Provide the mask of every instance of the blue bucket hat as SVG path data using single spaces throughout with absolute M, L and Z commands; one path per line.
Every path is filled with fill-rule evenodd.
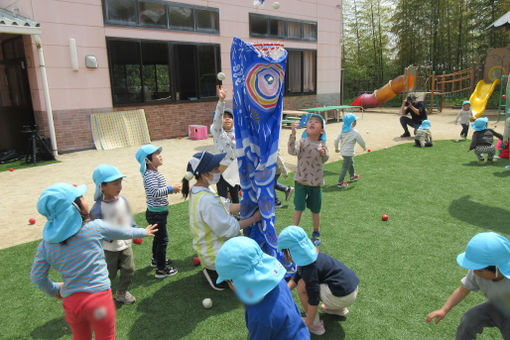
M 126 176 L 121 173 L 117 168 L 111 165 L 107 164 L 101 164 L 94 170 L 93 175 L 93 180 L 96 185 L 96 190 L 94 196 L 94 200 L 96 201 L 100 198 L 102 194 L 101 187 L 100 187 L 102 183 L 107 183 L 115 181 Z
M 243 236 L 239 236 L 230 239 L 223 244 L 216 257 L 216 269 L 218 276 L 216 283 L 220 283 L 226 280 L 231 280 L 235 287 L 235 291 L 240 300 L 247 304 L 254 304 L 260 302 L 266 294 L 276 287 L 283 278 L 286 272 L 285 268 L 281 264 L 276 258 L 265 254 L 254 240 L 248 237 Z
M 428 120 L 423 120 L 420 126 L 419 125 L 419 129 L 426 130 L 430 129 L 431 125 L 430 121 Z
M 484 118 L 479 118 L 475 120 L 475 122 L 471 125 L 474 130 L 477 131 L 481 131 L 485 129 L 489 119 L 487 118 L 489 117 L 482 117 Z
M 483 269 L 489 266 L 497 266 L 500 272 L 506 277 L 510 279 L 510 241 L 503 236 L 493 232 L 477 233 L 468 243 L 465 252 L 458 255 L 457 258 L 457 262 L 461 267 L 472 270 Z
M 300 226 L 289 226 L 283 230 L 278 237 L 278 250 L 289 249 L 293 262 L 300 266 L 306 266 L 316 261 L 318 255 L 316 248 L 308 237 L 305 231 Z
M 357 120 L 358 120 L 358 117 L 352 113 L 348 113 L 344 115 L 343 120 L 342 132 L 347 133 L 345 132 L 349 132 L 352 128 L 353 123 Z
M 324 118 L 321 115 L 317 114 L 308 114 L 307 116 L 306 123 L 303 124 L 307 124 L 311 117 L 313 117 L 320 118 L 322 123 L 322 127 L 324 130 L 319 139 L 325 142 L 326 142 L 326 133 L 325 129 L 326 125 Z M 307 138 L 308 136 L 306 129 L 304 132 L 303 130 L 302 138 Z M 300 121 L 300 125 L 302 124 Z
M 146 171 L 146 164 L 145 159 L 150 155 L 156 152 L 157 151 L 161 151 L 162 147 L 161 146 L 157 147 L 151 144 L 146 144 L 139 148 L 136 153 L 136 158 L 137 160 L 140 164 L 140 172 L 142 176 L 143 177 Z
M 471 104 L 469 100 L 465 100 L 464 102 L 463 100 L 462 106 L 467 105 L 465 104 L 469 104 L 471 107 Z
M 198 153 L 194 154 L 188 163 L 187 166 L 185 178 L 191 180 L 195 176 L 205 173 L 209 172 L 215 168 L 218 167 L 221 161 L 226 155 L 226 153 L 217 154 L 215 155 L 205 151 Z
M 77 208 L 73 203 L 76 198 L 82 196 L 86 191 L 86 185 L 81 185 L 76 187 L 70 184 L 64 183 L 58 183 L 45 189 L 39 198 L 37 205 L 37 210 L 48 219 L 43 230 L 43 240 L 49 243 L 58 243 L 67 239 L 79 231 L 82 225 L 83 220 Z

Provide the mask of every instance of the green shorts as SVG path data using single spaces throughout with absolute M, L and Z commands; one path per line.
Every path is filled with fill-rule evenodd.
M 312 213 L 319 213 L 321 209 L 322 195 L 322 191 L 320 186 L 309 186 L 305 185 L 295 182 L 295 187 L 294 200 L 295 210 L 301 211 L 305 211 L 305 203 L 306 201 L 306 206 L 310 209 Z

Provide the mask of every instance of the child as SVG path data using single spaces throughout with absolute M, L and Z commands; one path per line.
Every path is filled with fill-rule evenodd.
M 129 208 L 127 201 L 120 193 L 122 189 L 122 180 L 125 176 L 114 166 L 107 164 L 101 164 L 93 171 L 93 180 L 96 185 L 96 190 L 94 195 L 95 203 L 90 212 L 91 219 L 101 219 L 114 225 L 126 228 L 137 227 Z M 131 240 L 118 240 L 104 239 L 102 243 L 110 281 L 114 280 L 119 269 L 120 275 L 115 300 L 120 303 L 131 304 L 137 300 L 133 297 L 128 290 L 130 284 L 135 270 L 133 252 L 131 246 Z
M 415 135 L 415 145 L 421 147 L 421 148 L 426 147 L 431 147 L 433 146 L 432 139 L 432 135 L 430 129 L 431 125 L 429 120 L 424 120 L 420 126 L 419 126 Z
M 458 142 L 462 139 L 459 139 L 462 138 L 466 140 L 469 128 L 470 120 L 473 116 L 471 108 L 471 104 L 470 101 L 464 101 L 462 104 L 462 108 L 459 112 L 456 117 L 455 124 L 458 124 L 460 118 L 460 123 L 462 127 L 460 134 L 460 138 L 459 138 L 455 140 Z
M 281 191 L 285 193 L 285 199 L 287 202 L 290 198 L 294 189 L 292 186 L 288 186 L 278 183 L 278 179 L 281 174 L 284 178 L 288 178 L 288 172 L 283 159 L 282 159 L 279 150 L 277 153 L 276 167 L 275 180 L 275 190 Z M 275 208 L 281 208 L 282 204 L 275 192 Z
M 228 286 L 216 284 L 217 275 L 215 264 L 216 254 L 227 239 L 240 235 L 240 230 L 250 226 L 261 219 L 260 212 L 255 213 L 252 217 L 239 221 L 231 215 L 240 213 L 240 204 L 231 204 L 224 198 L 210 190 L 209 186 L 217 183 L 220 177 L 219 166 L 225 154 L 212 155 L 208 152 L 204 151 L 194 155 L 188 163 L 186 173 L 182 181 L 182 193 L 185 199 L 190 195 L 189 209 L 190 227 L 193 239 L 193 246 L 204 268 L 203 273 L 211 288 L 219 291 L 223 290 Z M 196 178 L 196 184 L 190 189 L 189 181 Z
M 152 257 L 151 266 L 156 267 L 155 278 L 160 279 L 177 274 L 177 268 L 170 266 L 171 261 L 166 258 L 166 253 L 168 241 L 168 235 L 166 226 L 168 214 L 168 200 L 167 196 L 172 193 L 178 193 L 181 189 L 180 185 L 167 186 L 164 176 L 158 171 L 158 167 L 163 164 L 163 159 L 161 153 L 163 147 L 156 147 L 150 144 L 140 147 L 136 154 L 136 158 L 140 165 L 140 169 L 143 179 L 147 203 L 146 218 L 149 224 L 158 224 L 158 231 L 155 236 L 152 247 Z
M 468 150 L 468 151 L 475 150 L 475 153 L 479 161 L 484 161 L 483 153 L 487 153 L 487 161 L 493 161 L 495 153 L 495 147 L 493 144 L 493 136 L 495 136 L 499 139 L 503 139 L 503 136 L 491 129 L 487 128 L 488 119 L 489 118 L 485 117 L 476 119 L 472 126 L 475 131 L 472 137 L 472 141 Z
M 456 339 L 474 339 L 483 332 L 484 327 L 498 327 L 504 339 L 510 339 L 510 243 L 505 237 L 493 232 L 486 232 L 475 235 L 467 244 L 466 251 L 457 257 L 457 263 L 462 267 L 468 269 L 467 275 L 461 280 L 462 284 L 452 293 L 441 309 L 431 312 L 426 319 L 426 323 L 435 319 L 435 324 L 442 320 L 451 309 L 459 303 L 472 291 L 482 291 L 487 298 L 487 301 L 468 310 L 462 318 L 457 330 Z
M 271 339 L 286 340 L 295 340 L 310 339 L 310 334 L 304 323 L 299 310 L 293 299 L 284 279 L 286 270 L 277 259 L 262 252 L 257 242 L 247 237 L 239 236 L 226 241 L 219 251 L 216 260 L 216 266 L 219 276 L 216 283 L 226 281 L 242 302 L 246 304 L 245 311 L 245 320 L 249 333 L 249 339 L 256 340 L 267 340 Z
M 326 313 L 345 317 L 350 311 L 346 308 L 353 304 L 357 296 L 359 279 L 355 273 L 341 262 L 322 252 L 318 252 L 302 228 L 295 226 L 289 226 L 282 231 L 278 238 L 278 250 L 282 250 L 289 261 L 293 261 L 298 267 L 296 274 L 288 283 L 289 290 L 294 289 L 297 285 L 299 297 L 306 314 L 305 322 L 311 333 L 321 335 L 326 332 L 323 323 L 319 318 L 318 309 L 319 301 L 323 301 L 321 308 Z
M 288 152 L 292 155 L 297 155 L 298 159 L 297 169 L 295 175 L 295 191 L 294 200 L 295 208 L 293 216 L 293 224 L 298 225 L 306 205 L 312 211 L 313 225 L 312 239 L 315 245 L 319 246 L 321 242 L 319 225 L 320 227 L 321 191 L 321 187 L 324 183 L 323 174 L 323 164 L 329 159 L 329 153 L 326 144 L 325 122 L 323 117 L 317 114 L 311 114 L 308 120 L 306 128 L 302 135 L 302 139 L 296 142 L 296 130 L 298 123 L 292 123 L 292 131 L 288 143 Z
M 235 137 L 233 113 L 232 109 L 225 109 L 225 103 L 227 92 L 219 84 L 216 88 L 219 99 L 217 105 L 211 130 L 213 136 L 215 152 L 216 154 L 225 153 L 225 157 L 220 161 L 220 169 L 221 173 L 236 160 L 236 144 Z M 217 182 L 217 190 L 219 195 L 227 199 L 230 194 L 230 200 L 234 203 L 239 203 L 239 185 L 234 186 L 228 183 L 221 174 L 218 184 Z
M 359 174 L 355 174 L 354 165 L 355 146 L 357 142 L 365 151 L 366 149 L 365 143 L 360 133 L 353 128 L 356 126 L 358 117 L 351 113 L 344 114 L 342 131 L 341 132 L 334 141 L 335 148 L 335 152 L 341 152 L 343 159 L 342 167 L 337 186 L 341 189 L 346 188 L 349 184 L 343 180 L 348 170 L 349 171 L 350 177 L 350 182 L 354 182 L 359 178 Z M 340 151 L 338 148 L 339 141 L 342 142 Z
M 88 218 L 88 205 L 83 196 L 86 191 L 86 185 L 76 186 L 64 183 L 59 183 L 45 189 L 38 201 L 37 206 L 38 211 L 48 219 L 43 230 L 43 239 L 39 244 L 31 270 L 31 280 L 36 286 L 48 295 L 63 300 L 63 306 L 66 320 L 72 329 L 73 339 L 92 339 L 92 331 L 98 339 L 115 339 L 115 316 L 116 310 L 113 302 L 102 245 L 102 238 L 115 240 L 136 238 L 154 235 L 157 230 L 155 225 L 149 225 L 145 230 L 140 228 L 121 228 L 113 227 L 100 220 L 85 222 Z M 51 266 L 62 275 L 63 282 L 53 282 L 48 276 Z

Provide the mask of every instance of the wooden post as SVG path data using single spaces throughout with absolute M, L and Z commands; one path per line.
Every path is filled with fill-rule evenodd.
M 475 79 L 475 74 L 477 66 L 477 65 L 476 61 L 473 61 L 473 63 L 471 75 L 471 81 L 470 88 L 471 90 L 474 89 Z
M 433 111 L 433 102 L 434 98 L 435 82 L 435 71 L 432 71 L 431 84 L 431 106 L 430 113 L 434 112 Z

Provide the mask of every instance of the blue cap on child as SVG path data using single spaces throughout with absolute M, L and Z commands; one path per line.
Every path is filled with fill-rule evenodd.
M 94 200 L 97 201 L 102 195 L 101 187 L 100 187 L 102 183 L 107 183 L 115 181 L 126 176 L 121 173 L 117 168 L 111 165 L 107 164 L 101 164 L 94 170 L 93 175 L 93 180 L 96 185 L 96 190 L 94 194 Z
M 235 288 L 235 292 L 241 301 L 247 304 L 254 304 L 260 302 L 264 297 L 268 293 L 277 286 L 284 276 L 286 271 L 285 269 L 276 258 L 265 254 L 254 240 L 248 237 L 239 236 L 227 240 L 220 249 L 216 257 L 216 270 L 219 276 L 216 282 L 220 283 L 226 280 L 231 280 Z
M 316 248 L 308 237 L 305 231 L 300 226 L 289 226 L 283 230 L 278 237 L 278 250 L 288 249 L 292 258 L 293 262 L 300 266 L 306 266 L 316 261 L 318 255 Z
M 468 243 L 465 252 L 458 255 L 457 262 L 461 267 L 472 270 L 483 269 L 489 266 L 497 266 L 498 270 L 506 277 L 510 279 L 510 241 L 503 236 L 493 232 L 477 233 Z
M 37 205 L 37 210 L 48 219 L 43 230 L 43 240 L 49 243 L 58 243 L 67 239 L 79 231 L 83 221 L 80 213 L 73 203 L 75 199 L 83 195 L 87 189 L 86 185 L 81 185 L 76 187 L 70 184 L 64 183 L 57 183 L 45 189 L 39 198 Z
M 357 120 L 358 120 L 358 117 L 352 113 L 348 113 L 346 114 L 345 114 L 342 120 L 343 120 L 342 132 L 346 133 L 350 131 L 352 128 L 353 123 Z
M 420 126 L 419 125 L 419 129 L 426 130 L 430 129 L 431 125 L 430 121 L 428 120 L 423 120 Z
M 320 119 L 322 123 L 322 127 L 324 130 L 319 139 L 325 142 L 326 142 L 326 133 L 325 128 L 326 130 L 326 124 L 324 119 L 321 115 L 313 113 L 308 113 L 310 114 L 307 114 L 306 124 L 307 124 L 310 118 L 315 117 Z M 307 138 L 308 136 L 308 135 L 305 129 L 302 134 L 302 138 Z M 301 126 L 301 121 L 300 124 Z
M 151 144 L 146 144 L 139 148 L 136 153 L 136 158 L 137 160 L 140 164 L 140 172 L 142 176 L 143 177 L 146 171 L 146 164 L 145 159 L 150 155 L 156 152 L 157 151 L 161 151 L 162 147 L 161 146 L 157 147 Z
M 489 117 L 482 117 L 484 118 L 479 118 L 475 120 L 475 122 L 471 125 L 474 130 L 477 131 L 481 131 L 485 129 L 489 119 L 487 118 Z
M 469 104 L 471 107 L 471 104 L 469 100 L 465 100 L 464 102 L 463 100 L 462 106 L 467 105 L 465 104 Z

